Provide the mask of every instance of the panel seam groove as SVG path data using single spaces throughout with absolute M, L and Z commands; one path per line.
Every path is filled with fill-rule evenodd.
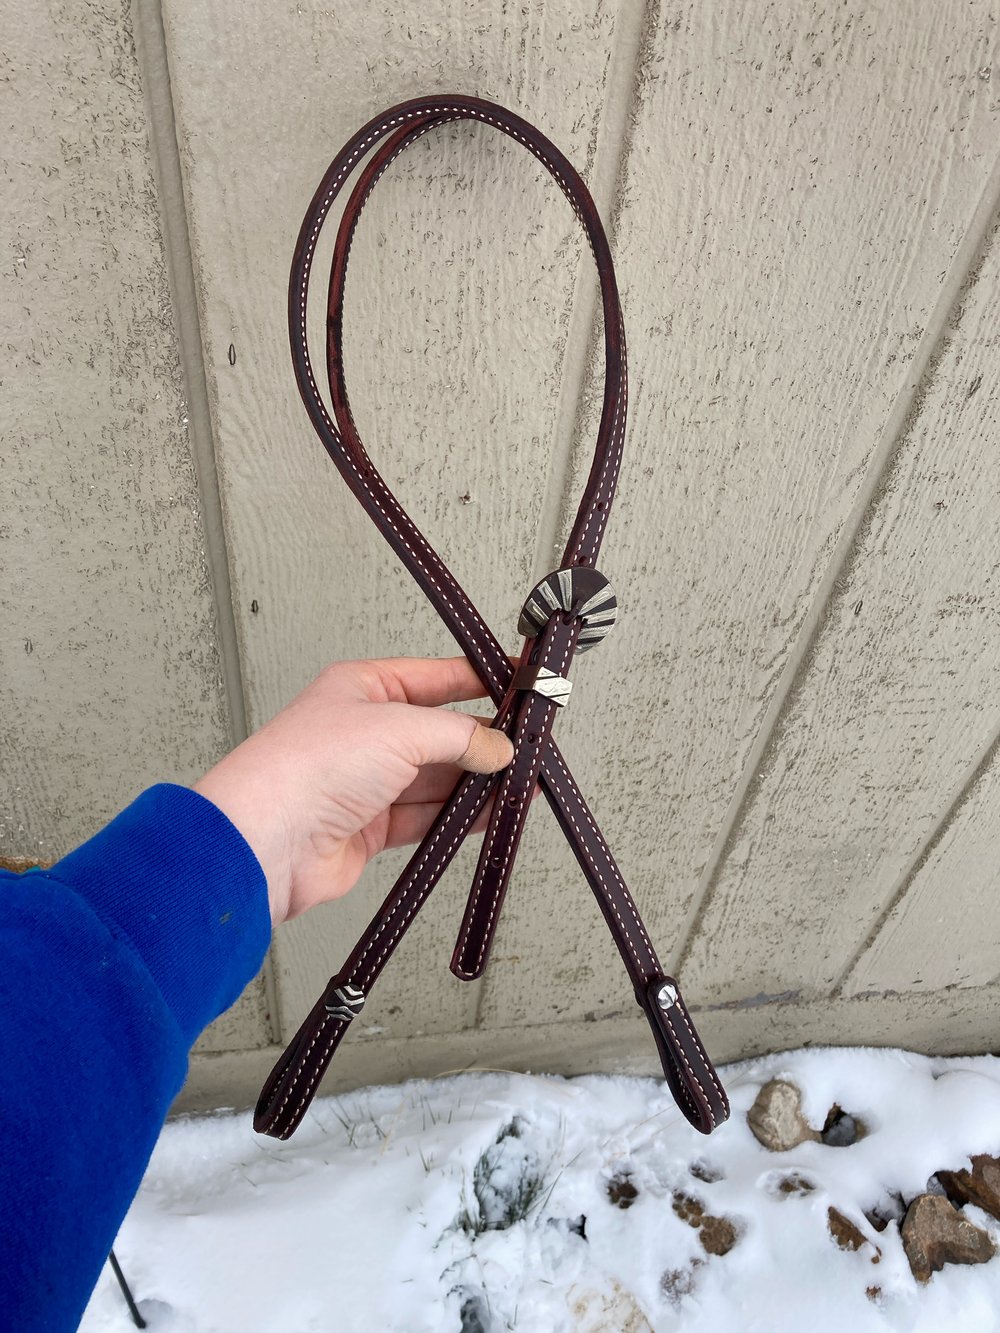
M 234 604 L 220 484 L 218 474 L 190 240 L 164 26 L 160 0 L 133 0 L 136 58 L 140 72 L 165 255 L 188 418 L 188 433 L 199 499 L 207 569 L 214 605 L 220 669 L 226 701 L 230 745 L 239 745 L 249 734 L 242 666 Z M 281 1038 L 281 1009 L 270 954 L 263 969 L 268 1028 L 273 1041 Z
M 756 779 L 769 750 L 777 741 L 779 728 L 800 685 L 838 582 L 842 579 L 873 502 L 900 449 L 910 434 L 924 387 L 935 371 L 951 332 L 960 318 L 963 293 L 979 262 L 1000 209 L 1000 157 L 994 163 L 970 221 L 952 259 L 903 384 L 896 395 L 871 456 L 855 500 L 783 668 L 710 852 L 679 934 L 680 942 L 670 968 L 675 975 L 683 971 L 728 853 L 736 839 Z
M 553 446 L 549 453 L 533 558 L 534 578 L 539 580 L 549 573 L 560 554 L 558 549 L 559 531 L 567 525 L 574 452 L 581 436 L 585 410 L 585 388 L 593 374 L 598 352 L 599 307 L 597 275 L 588 271 L 593 259 L 582 240 L 563 358 Z M 636 4 L 631 0 L 619 0 L 611 46 L 605 99 L 594 142 L 592 170 L 587 184 L 606 228 L 612 251 L 614 242 L 613 224 L 627 152 L 628 128 L 633 112 L 642 40 L 651 21 L 649 11 L 659 0 Z M 488 989 L 485 979 L 479 984 L 472 1027 L 479 1030 Z
M 598 282 L 589 251 L 582 241 L 583 250 L 579 261 L 564 352 L 553 446 L 549 453 L 543 509 L 539 517 L 533 567 L 538 580 L 550 572 L 559 554 L 559 531 L 566 529 L 577 502 L 570 493 L 573 482 L 573 459 L 580 445 L 586 412 L 586 389 L 597 368 L 599 352 L 600 310 Z M 620 0 L 611 47 L 605 99 L 595 138 L 588 187 L 605 225 L 612 251 L 614 247 L 614 226 L 629 138 L 629 125 L 633 119 L 639 58 L 650 21 L 649 10 L 658 0 L 650 0 L 650 5 Z
M 189 437 L 202 515 L 206 561 L 213 591 L 221 669 L 227 704 L 231 744 L 239 744 L 249 732 L 220 487 L 216 461 L 193 266 L 162 14 L 158 0 L 134 0 L 136 51 L 141 74 L 162 231 L 187 408 Z
M 884 906 L 861 943 L 853 953 L 831 991 L 832 998 L 842 998 L 844 987 L 863 956 L 873 944 L 900 902 L 904 898 L 917 874 L 947 833 L 954 820 L 995 758 L 1000 744 L 1000 726 L 975 758 L 958 783 L 942 814 L 935 822 L 895 881 Z

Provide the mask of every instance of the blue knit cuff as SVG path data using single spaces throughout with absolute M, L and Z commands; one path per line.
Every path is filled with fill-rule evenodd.
M 163 783 L 146 791 L 99 833 L 38 877 L 56 879 L 84 899 L 113 935 L 128 942 L 143 961 L 190 1045 L 207 1025 L 234 1002 L 260 968 L 270 940 L 271 926 L 265 874 L 243 836 L 215 805 L 191 789 Z

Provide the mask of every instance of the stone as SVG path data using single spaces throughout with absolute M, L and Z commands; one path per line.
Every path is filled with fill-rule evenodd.
M 726 1218 L 714 1216 L 706 1212 L 703 1204 L 697 1199 L 689 1195 L 678 1193 L 673 1196 L 672 1206 L 677 1216 L 699 1231 L 699 1238 L 706 1253 L 719 1256 L 728 1253 L 736 1243 L 739 1233 L 733 1222 Z
M 881 1258 L 881 1250 L 869 1240 L 859 1228 L 835 1207 L 828 1206 L 828 1228 L 832 1237 L 840 1248 L 855 1252 L 867 1249 L 872 1263 L 878 1263 Z
M 706 1215 L 699 1229 L 699 1238 L 703 1247 L 708 1254 L 719 1256 L 727 1254 L 736 1244 L 738 1237 L 736 1227 L 728 1218 Z
M 759 1142 L 770 1151 L 779 1152 L 787 1151 L 806 1141 L 820 1141 L 821 1134 L 810 1127 L 801 1111 L 801 1093 L 795 1084 L 784 1080 L 773 1079 L 763 1086 L 748 1113 L 749 1127 Z
M 822 1142 L 827 1146 L 840 1147 L 851 1146 L 866 1134 L 865 1125 L 859 1118 L 843 1110 L 838 1104 L 834 1104 L 827 1116 L 821 1135 Z
M 704 1207 L 698 1199 L 686 1194 L 676 1193 L 673 1197 L 672 1206 L 676 1215 L 691 1226 L 698 1227 L 702 1222 L 704 1215 Z
M 926 1282 L 947 1263 L 960 1264 L 976 1264 L 986 1262 L 996 1253 L 994 1243 L 984 1230 L 976 1226 L 962 1215 L 947 1198 L 939 1195 L 922 1194 L 911 1202 L 901 1227 L 902 1242 L 913 1274 L 918 1281 Z
M 958 1171 L 938 1171 L 937 1178 L 951 1202 L 960 1205 L 972 1203 L 1000 1221 L 1000 1159 L 987 1155 L 971 1156 L 971 1172 L 963 1169 Z
M 610 1202 L 622 1210 L 626 1210 L 631 1207 L 638 1195 L 638 1189 L 627 1174 L 613 1176 L 607 1183 L 607 1194 Z
M 795 1172 L 783 1177 L 776 1184 L 776 1192 L 783 1197 L 795 1194 L 800 1195 L 812 1192 L 816 1187 L 812 1181 Z
M 611 1329 L 618 1333 L 653 1333 L 652 1327 L 634 1295 L 611 1278 L 606 1291 L 576 1286 L 571 1287 L 567 1294 L 567 1301 L 575 1333 L 606 1333 Z

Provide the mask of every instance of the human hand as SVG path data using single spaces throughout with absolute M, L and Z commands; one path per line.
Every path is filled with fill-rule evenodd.
M 258 858 L 267 879 L 272 920 L 275 925 L 350 890 L 369 860 L 383 849 L 420 841 L 463 770 L 492 773 L 506 766 L 514 756 L 510 739 L 471 716 L 439 707 L 446 703 L 482 697 L 486 691 L 465 657 L 443 660 L 404 658 L 334 663 L 273 719 L 224 758 L 193 786 L 236 825 Z M 482 832 L 490 816 L 488 804 L 472 829 Z

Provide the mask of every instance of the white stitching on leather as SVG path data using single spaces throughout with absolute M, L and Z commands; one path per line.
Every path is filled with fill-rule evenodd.
M 525 803 L 534 787 L 550 737 L 557 705 L 539 695 L 532 695 L 512 739 L 516 747 L 529 729 L 537 734 L 538 753 L 522 783 L 501 866 L 492 889 L 489 915 L 480 935 L 479 948 L 472 968 L 457 968 L 457 975 L 472 980 L 479 972 L 492 936 L 493 924 L 505 890 L 509 863 L 518 840 Z M 500 819 L 495 816 L 477 866 L 476 876 L 456 954 L 464 954 L 472 928 L 479 899 L 488 877 L 488 869 L 495 841 L 500 829 Z M 514 778 L 513 763 L 504 775 L 497 792 L 495 808 L 498 816 Z M 571 631 L 567 636 L 556 674 L 561 675 L 565 672 L 576 637 Z M 543 649 L 540 660 L 544 666 L 546 654 Z M 535 714 L 540 711 L 543 716 L 535 723 Z
M 550 170 L 582 225 L 583 219 L 560 171 L 543 152 L 522 136 L 488 115 L 474 109 L 451 106 L 397 116 L 380 123 L 353 151 L 343 164 L 329 187 L 317 212 L 304 253 L 299 305 L 301 348 L 308 380 L 314 396 L 314 405 L 334 437 L 343 443 L 342 436 L 327 411 L 317 386 L 308 347 L 306 325 L 307 298 L 313 255 L 323 223 L 341 186 L 369 145 L 406 120 L 424 116 L 432 118 L 429 125 L 400 146 L 372 182 L 365 200 L 391 162 L 414 140 L 431 129 L 455 119 L 476 119 L 492 125 L 521 143 Z M 432 550 L 423 535 L 391 494 L 371 462 L 374 483 L 384 491 L 393 513 L 376 499 L 370 480 L 361 471 L 353 457 L 344 450 L 344 456 L 356 477 L 431 583 L 436 588 L 462 628 L 471 636 L 471 632 L 460 611 L 446 595 L 400 530 L 404 523 L 429 559 L 435 560 L 454 585 L 454 578 Z M 613 489 L 619 467 L 624 433 L 624 417 L 621 397 L 616 405 L 616 418 L 609 447 L 609 462 L 581 539 L 581 546 L 596 514 L 596 502 L 603 494 L 609 480 Z M 469 603 L 466 608 L 486 634 L 491 634 Z M 500 683 L 487 667 L 490 680 L 500 689 Z M 627 366 L 623 363 L 623 399 Z M 584 223 L 585 233 L 593 255 L 593 248 Z M 599 529 L 607 519 L 605 509 Z
M 498 891 L 505 883 L 508 866 L 515 842 L 527 794 L 535 783 L 531 781 L 522 785 L 509 838 L 497 882 L 493 887 L 491 907 L 485 927 L 480 933 L 480 947 L 472 968 L 458 968 L 458 974 L 465 979 L 472 979 L 477 975 L 491 937 L 493 924 L 503 893 Z M 466 911 L 466 919 L 456 954 L 462 956 L 467 945 L 480 895 L 487 879 L 487 868 L 500 826 L 500 818 L 496 817 L 489 832 L 489 838 L 481 853 L 474 884 Z M 497 791 L 495 809 L 498 816 L 514 778 L 513 762 L 505 773 Z M 519 737 L 533 724 L 534 697 L 528 704 L 513 740 L 516 746 Z
M 576 784 L 555 747 L 550 747 L 550 756 L 555 762 L 559 770 L 578 798 L 589 827 L 607 856 L 609 868 L 626 899 L 633 919 L 650 954 L 648 970 L 653 972 L 657 966 L 655 952 L 635 905 L 600 830 L 593 819 Z M 583 832 L 573 815 L 564 805 L 563 810 L 576 830 L 580 838 L 578 845 L 602 887 L 606 898 L 622 928 L 624 937 L 640 971 L 645 970 L 616 904 L 612 897 L 601 871 L 583 839 Z M 558 791 L 558 782 L 551 773 L 546 773 L 550 781 Z
M 679 1052 L 685 1066 L 700 1091 L 705 1104 L 705 1109 L 712 1128 L 715 1128 L 716 1121 L 703 1086 L 694 1071 L 689 1062 L 671 1021 L 669 1012 L 663 1010 L 663 1015 L 673 1037 L 677 1051 Z M 685 1016 L 685 1022 L 691 1032 L 691 1026 Z
M 691 1036 L 692 1040 L 701 1053 L 704 1057 L 704 1053 L 701 1049 L 701 1043 L 689 1019 L 683 1002 L 675 1007 L 680 1014 Z M 711 1063 L 707 1061 L 706 1056 L 706 1066 L 713 1083 L 723 1102 L 724 1105 L 726 1101 L 726 1095 L 718 1080 Z M 670 1029 L 673 1031 L 672 1024 Z
M 481 669 L 498 691 L 505 687 L 496 663 L 506 658 L 503 650 L 439 557 L 390 491 L 358 440 L 358 446 L 370 472 L 363 472 L 326 409 L 316 383 L 306 339 L 307 296 L 314 253 L 322 225 L 341 186 L 369 145 L 406 121 L 427 117 L 430 123 L 402 141 L 371 182 L 355 218 L 344 256 L 344 278 L 360 212 L 383 174 L 404 149 L 433 128 L 457 119 L 480 120 L 522 143 L 551 172 L 584 228 L 592 255 L 595 251 L 582 216 L 559 169 L 540 149 L 516 131 L 475 108 L 450 106 L 409 112 L 381 122 L 346 158 L 320 204 L 303 254 L 299 306 L 302 356 L 316 411 L 341 447 L 340 453 L 366 493 L 466 635 Z M 583 813 L 631 910 L 632 918 L 650 954 L 650 967 L 657 967 L 655 952 L 614 860 L 580 793 L 550 738 L 554 704 L 542 700 L 538 759 L 533 780 L 522 789 L 499 882 L 504 881 L 525 802 L 541 768 L 564 813 L 576 831 L 581 851 L 622 929 L 622 935 L 641 975 L 644 965 L 605 880 L 547 760 L 553 758 Z M 382 920 L 360 954 L 351 975 L 367 990 L 384 960 L 424 901 L 488 795 L 487 785 L 431 871 L 427 887 L 397 920 L 396 904 Z M 577 557 L 591 553 L 591 544 L 599 546 L 608 517 L 608 507 L 598 510 L 598 504 L 615 490 L 620 464 L 627 411 L 627 366 L 620 306 L 618 319 L 622 350 L 622 384 L 616 403 L 607 458 L 575 550 Z M 281 1117 L 329 1020 L 324 1018 L 305 1049 L 294 1057 L 298 1068 L 272 1120 Z M 334 1031 L 295 1111 L 307 1104 L 347 1023 L 334 1019 Z M 461 806 L 454 805 L 405 882 L 397 887 L 397 904 L 409 889 Z M 704 1097 L 704 1091 L 683 1050 L 668 1014 L 665 1019 L 684 1063 Z M 498 904 L 495 894 L 476 966 L 481 962 Z M 558 674 L 562 674 L 572 652 L 573 635 L 568 636 Z M 394 925 L 376 960 L 369 959 L 380 937 Z M 522 732 L 534 722 L 534 698 L 525 711 Z M 500 824 L 496 821 L 483 862 L 488 863 Z M 466 942 L 481 884 L 477 884 L 464 937 Z M 701 1046 L 681 1005 L 679 1010 L 697 1048 Z M 504 795 L 512 780 L 509 770 L 500 786 Z M 466 616 L 483 632 L 484 646 Z M 709 1063 L 715 1088 L 725 1097 Z
M 394 921 L 397 906 L 430 856 L 435 845 L 446 831 L 449 822 L 461 814 L 461 797 L 475 790 L 477 775 L 470 775 L 470 783 L 449 810 L 411 872 L 394 890 L 395 902 L 360 953 L 351 974 L 351 982 L 367 992 L 379 966 L 429 894 L 452 853 L 477 815 L 488 794 L 488 786 L 484 787 L 481 799 L 474 801 L 464 821 L 430 873 L 423 893 L 411 903 L 382 952 L 368 970 L 367 956 L 374 948 L 380 936 Z M 336 1019 L 333 1033 L 308 1084 L 301 1092 L 300 1105 L 308 1101 L 316 1084 L 327 1066 L 332 1051 L 347 1026 L 346 1022 Z M 302 1056 L 297 1058 L 298 1068 L 273 1119 L 281 1115 L 302 1076 L 309 1056 L 329 1020 L 324 1019 Z
M 616 403 L 608 457 L 598 490 L 593 499 L 589 513 L 580 537 L 574 548 L 575 558 L 572 563 L 578 563 L 579 557 L 595 546 L 599 546 L 609 514 L 609 506 L 606 502 L 604 510 L 598 510 L 598 505 L 607 490 L 609 497 L 617 483 L 624 441 L 624 430 L 627 413 L 627 358 L 622 354 L 622 391 Z M 597 530 L 592 542 L 588 543 L 589 530 L 600 513 Z M 624 353 L 624 331 L 623 322 L 619 309 L 619 329 Z

